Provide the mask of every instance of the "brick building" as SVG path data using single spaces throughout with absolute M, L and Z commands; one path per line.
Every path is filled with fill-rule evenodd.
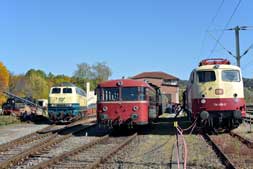
M 162 94 L 166 96 L 168 102 L 177 103 L 179 103 L 179 93 L 178 78 L 169 74 L 162 72 L 145 72 L 141 73 L 130 78 L 140 80 L 146 80 L 151 83 L 157 86 L 159 86 L 162 93 Z

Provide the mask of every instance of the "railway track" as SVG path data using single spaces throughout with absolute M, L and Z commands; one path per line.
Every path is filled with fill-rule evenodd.
M 75 123 L 67 125 L 66 127 L 60 129 L 54 130 L 51 129 L 55 126 L 50 126 L 36 133 L 33 133 L 27 136 L 26 135 L 23 141 L 22 138 L 21 138 L 5 144 L 1 146 L 2 150 L 0 153 L 0 168 L 9 168 L 12 166 L 19 165 L 32 156 L 42 152 L 49 149 L 54 145 L 56 145 L 71 137 L 72 135 L 90 127 L 92 125 L 84 126 L 76 122 Z M 88 123 L 94 120 L 87 119 L 86 118 L 86 123 Z M 82 120 L 78 122 L 85 122 L 85 121 Z
M 61 155 L 54 157 L 49 160 L 42 163 L 32 168 L 34 169 L 53 168 L 55 169 L 60 168 L 58 169 L 67 168 L 85 168 L 92 169 L 96 168 L 101 164 L 104 162 L 114 154 L 115 154 L 121 149 L 128 144 L 134 139 L 137 137 L 137 133 L 133 134 L 134 135 L 123 137 L 111 137 L 108 135 L 106 135 L 100 138 L 94 140 L 87 144 L 84 144 L 66 153 L 62 153 Z
M 65 129 L 68 128 L 73 127 L 73 126 L 81 123 L 84 122 L 84 123 L 88 121 L 86 120 L 92 120 L 94 117 L 91 118 L 83 119 L 69 124 L 67 125 L 58 126 L 54 124 L 44 128 L 45 129 L 38 130 L 40 131 L 34 132 L 32 133 L 19 138 L 6 143 L 0 145 L 0 154 L 6 151 L 15 147 L 18 147 L 23 145 L 29 143 L 39 140 L 44 139 L 42 138 L 48 137 L 54 134 L 55 133 L 60 132 Z
M 246 144 L 230 134 L 222 134 L 220 135 L 211 135 L 213 136 L 206 135 L 202 135 L 206 141 L 210 144 L 216 153 L 219 158 L 225 166 L 225 167 L 229 169 L 242 168 L 252 169 L 253 167 L 253 162 L 252 157 L 253 159 L 253 154 L 252 149 L 247 146 Z

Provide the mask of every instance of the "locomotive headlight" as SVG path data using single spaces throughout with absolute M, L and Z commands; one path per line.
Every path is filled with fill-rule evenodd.
M 56 104 L 50 104 L 51 107 L 56 107 Z
M 117 84 L 117 86 L 122 86 L 123 84 L 123 82 L 122 81 L 118 81 Z
M 133 109 L 133 111 L 136 111 L 140 108 L 138 106 L 134 106 Z
M 207 120 L 209 117 L 209 113 L 206 111 L 202 111 L 200 114 L 201 119 L 203 120 Z
M 105 112 L 109 109 L 107 108 L 109 107 L 105 106 L 101 109 Z
M 100 119 L 103 120 L 107 120 L 108 118 L 109 117 L 105 114 L 100 114 Z
M 71 104 L 66 104 L 66 107 L 71 107 L 73 105 Z
M 131 117 L 132 120 L 134 120 L 138 119 L 138 114 L 132 114 Z
M 201 101 L 202 104 L 205 104 L 206 103 L 206 99 L 202 98 Z

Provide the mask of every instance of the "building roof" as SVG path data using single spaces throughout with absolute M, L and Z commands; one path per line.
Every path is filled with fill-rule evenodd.
M 138 74 L 132 77 L 132 79 L 136 79 L 149 78 L 161 79 L 174 80 L 178 80 L 178 78 L 169 74 L 168 74 L 164 72 L 144 72 L 139 74 Z

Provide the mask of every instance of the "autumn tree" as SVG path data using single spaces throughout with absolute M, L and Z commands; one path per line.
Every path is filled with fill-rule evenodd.
M 8 89 L 9 83 L 9 73 L 7 69 L 1 61 L 0 63 L 0 91 L 4 91 Z M 2 105 L 2 104 L 5 100 L 6 99 L 4 95 L 1 92 L 0 94 L 0 105 Z
M 27 96 L 31 96 L 36 99 L 45 98 L 49 97 L 48 96 L 49 91 L 49 87 L 46 78 L 45 80 L 42 76 L 38 76 L 34 74 L 32 74 L 26 77 L 27 79 L 27 84 L 31 87 L 29 88 L 31 89 L 26 91 L 31 93 L 27 93 Z

